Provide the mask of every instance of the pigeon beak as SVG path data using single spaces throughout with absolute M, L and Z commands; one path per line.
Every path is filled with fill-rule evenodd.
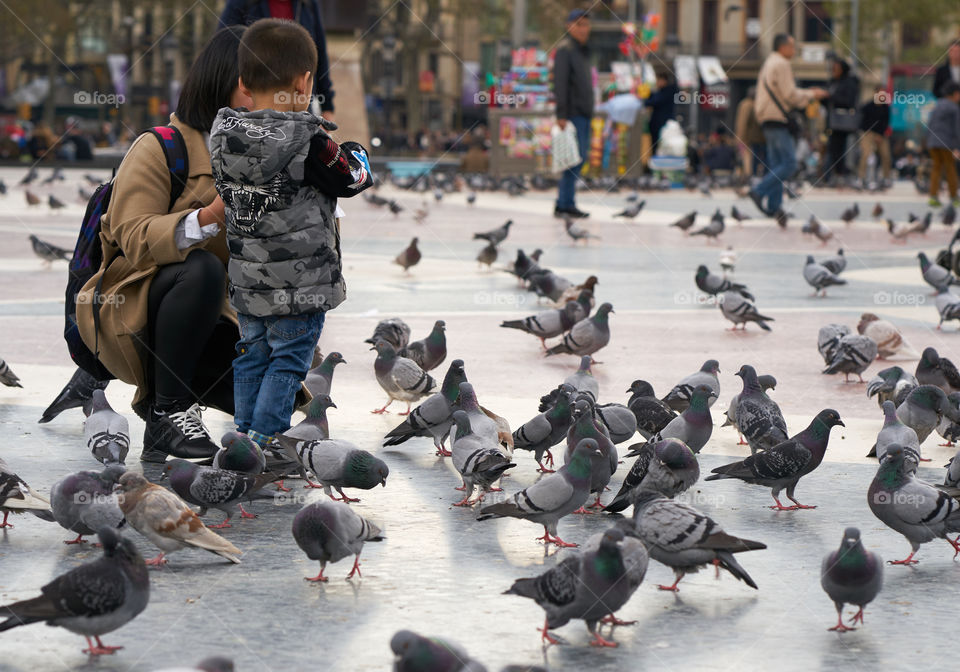
M 386 486 L 386 479 L 385 477 L 381 479 L 381 486 L 384 487 Z
M 330 408 L 338 408 L 336 404 L 331 401 L 330 406 Z
M 845 427 L 845 424 L 841 421 L 843 420 L 838 419 L 837 421 L 837 425 Z
M 349 363 L 347 361 L 342 359 L 340 362 L 341 363 L 345 364 Z

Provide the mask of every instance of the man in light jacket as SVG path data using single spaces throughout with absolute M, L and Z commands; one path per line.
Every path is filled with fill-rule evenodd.
M 828 93 L 822 88 L 801 89 L 796 86 L 790 62 L 795 53 L 794 38 L 785 34 L 779 34 L 774 37 L 772 53 L 767 57 L 758 75 L 755 114 L 765 137 L 767 174 L 748 194 L 758 208 L 767 216 L 776 216 L 782 209 L 783 183 L 794 175 L 797 167 L 795 140 L 788 129 L 786 111 L 807 105 L 812 99 L 823 99 Z
M 589 147 L 589 126 L 593 111 L 594 97 L 587 42 L 590 32 L 589 16 L 585 10 L 577 9 L 570 12 L 567 21 L 567 35 L 560 43 L 555 51 L 553 75 L 557 124 L 563 130 L 569 122 L 575 128 L 581 159 L 580 163 L 564 171 L 559 181 L 558 196 L 554 213 L 556 217 L 586 218 L 589 214 L 580 210 L 575 205 L 576 182 Z

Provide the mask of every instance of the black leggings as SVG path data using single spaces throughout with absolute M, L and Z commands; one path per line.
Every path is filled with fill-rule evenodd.
M 225 288 L 226 272 L 223 264 L 214 254 L 198 248 L 190 252 L 183 262 L 162 267 L 153 278 L 148 295 L 148 331 L 152 355 L 148 367 L 148 374 L 153 386 L 155 404 L 166 407 L 188 401 L 197 401 L 233 414 L 232 360 L 235 356 L 235 344 L 239 337 L 236 326 L 220 317 Z
M 846 163 L 846 151 L 847 141 L 850 134 L 847 132 L 835 131 L 831 131 L 828 137 L 828 154 L 823 178 L 827 179 L 833 175 L 844 176 L 848 174 Z

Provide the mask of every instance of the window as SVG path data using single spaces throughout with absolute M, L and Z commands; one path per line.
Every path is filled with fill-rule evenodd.
M 927 42 L 929 33 L 928 28 L 908 23 L 902 24 L 902 44 L 903 48 L 911 48 L 923 46 Z
M 831 42 L 832 33 L 832 19 L 824 6 L 825 2 L 807 2 L 803 4 L 804 22 L 804 29 L 803 40 L 807 42 Z
M 679 0 L 667 0 L 665 10 L 665 30 L 666 36 L 675 36 L 679 35 Z
M 701 10 L 701 53 L 706 54 L 715 54 L 717 46 L 718 0 L 702 0 Z

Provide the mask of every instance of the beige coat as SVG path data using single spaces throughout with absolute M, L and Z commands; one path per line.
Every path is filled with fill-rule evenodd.
M 228 256 L 224 232 L 184 250 L 177 249 L 174 231 L 179 221 L 192 211 L 211 203 L 216 196 L 209 155 L 202 133 L 180 122 L 175 115 L 171 115 L 171 124 L 180 130 L 187 148 L 189 176 L 183 193 L 169 213 L 171 178 L 161 146 L 153 134 L 144 134 L 135 141 L 123 160 L 116 176 L 109 208 L 102 222 L 101 238 L 104 256 L 100 271 L 91 278 L 77 296 L 77 319 L 81 336 L 91 351 L 99 352 L 99 359 L 119 380 L 137 386 L 134 407 L 148 395 L 146 367 L 148 296 L 151 281 L 161 266 L 182 262 L 190 251 L 198 247 L 207 249 L 227 264 Z M 94 327 L 92 300 L 94 288 L 102 276 L 99 338 Z M 236 316 L 229 305 L 225 285 L 222 315 L 236 324 Z
M 759 73 L 757 83 L 757 94 L 754 107 L 757 120 L 760 124 L 769 121 L 786 122 L 786 118 L 771 98 L 764 83 L 770 87 L 782 106 L 787 110 L 806 106 L 813 98 L 813 93 L 808 89 L 803 89 L 796 86 L 790 62 L 778 52 L 773 52 L 766 59 Z

